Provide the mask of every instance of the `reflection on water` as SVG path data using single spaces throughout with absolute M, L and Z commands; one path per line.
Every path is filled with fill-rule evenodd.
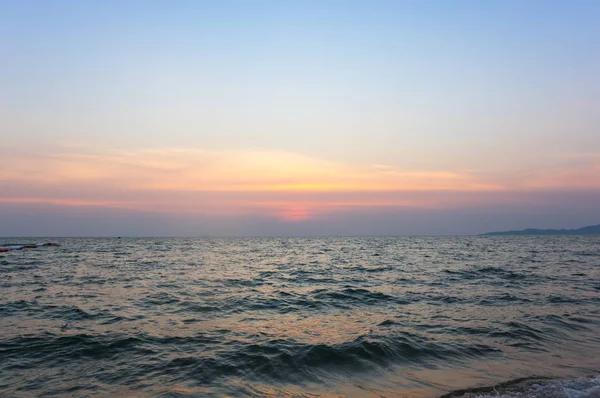
M 61 247 L 0 253 L 0 392 L 9 396 L 51 394 L 149 396 L 167 392 L 175 396 L 291 396 L 308 393 L 324 396 L 436 396 L 450 390 L 532 375 L 565 376 L 587 374 L 600 369 L 600 237 L 421 237 L 415 238 L 190 239 L 63 239 Z

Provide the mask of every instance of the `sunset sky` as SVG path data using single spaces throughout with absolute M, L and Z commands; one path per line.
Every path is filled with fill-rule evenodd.
M 573 228 L 600 222 L 600 1 L 462 1 L 343 0 L 82 1 L 8 0 L 0 2 L 0 236 L 211 236 L 476 234 L 494 230 L 527 228 Z

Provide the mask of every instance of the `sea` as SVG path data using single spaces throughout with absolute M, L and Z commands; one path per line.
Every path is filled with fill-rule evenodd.
M 68 238 L 4 239 L 8 244 L 53 240 L 62 246 L 0 252 L 0 397 L 437 397 L 443 396 L 566 397 L 600 397 L 600 236 L 461 236 L 453 237 L 199 238 Z M 520 387 L 522 380 L 536 380 Z

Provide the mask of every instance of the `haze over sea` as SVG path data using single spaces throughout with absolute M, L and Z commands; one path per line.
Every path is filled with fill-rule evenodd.
M 487 385 L 526 376 L 569 378 L 597 374 L 600 364 L 600 236 L 497 237 L 454 237 L 300 238 L 189 238 L 59 239 L 62 246 L 0 253 L 0 396 L 274 396 L 435 397 L 457 389 Z M 585 388 L 596 393 L 600 379 L 592 379 Z

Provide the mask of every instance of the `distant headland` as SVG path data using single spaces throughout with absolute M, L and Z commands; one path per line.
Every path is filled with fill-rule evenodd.
M 508 235 L 600 235 L 600 224 L 598 225 L 588 226 L 577 229 L 529 229 L 508 231 L 490 232 L 481 235 L 489 236 Z

